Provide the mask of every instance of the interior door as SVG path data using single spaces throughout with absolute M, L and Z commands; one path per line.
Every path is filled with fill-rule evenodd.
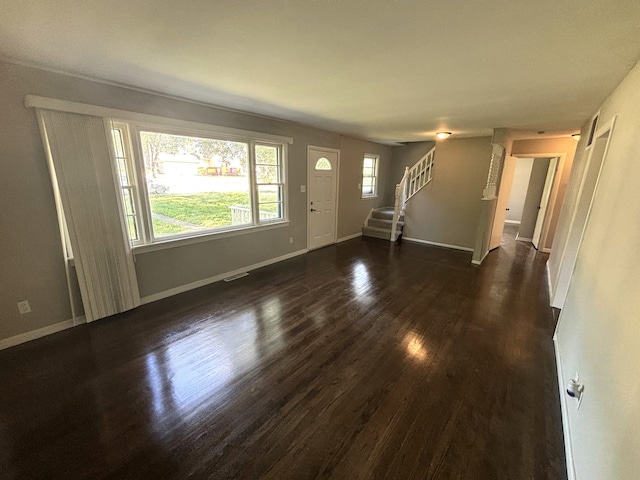
M 338 167 L 339 151 L 309 146 L 308 151 L 308 209 L 308 246 L 309 250 L 320 248 L 336 242 L 337 171 Z
M 506 157 L 500 182 L 499 192 L 497 200 L 496 208 L 489 247 L 490 251 L 500 246 L 502 236 L 512 187 L 514 174 L 517 162 L 517 157 Z
M 539 246 L 545 217 L 548 205 L 550 195 L 555 177 L 556 170 L 557 166 L 558 158 L 552 158 L 550 162 L 540 203 L 534 231 L 532 238 L 532 243 L 537 250 Z
M 578 253 L 586 227 L 597 188 L 602 168 L 606 158 L 613 123 L 602 133 L 597 134 L 592 146 L 587 150 L 588 154 L 570 225 L 564 251 L 561 257 L 554 295 L 552 299 L 552 307 L 562 308 L 566 298 L 576 262 Z

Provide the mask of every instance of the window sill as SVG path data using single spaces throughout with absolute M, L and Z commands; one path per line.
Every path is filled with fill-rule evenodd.
M 378 195 L 368 195 L 366 196 L 361 196 L 361 200 L 366 200 L 377 199 L 378 197 Z
M 141 245 L 133 246 L 133 254 L 137 255 L 155 251 L 168 249 L 193 244 L 209 241 L 241 235 L 259 232 L 288 226 L 291 223 L 287 220 L 256 226 L 249 226 L 242 228 L 217 232 L 207 232 L 200 235 L 183 238 L 177 238 L 157 241 L 153 243 Z

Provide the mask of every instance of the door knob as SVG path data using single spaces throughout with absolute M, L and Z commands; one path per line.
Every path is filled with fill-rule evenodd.
M 309 211 L 314 212 L 318 211 L 318 210 L 311 208 L 312 209 Z

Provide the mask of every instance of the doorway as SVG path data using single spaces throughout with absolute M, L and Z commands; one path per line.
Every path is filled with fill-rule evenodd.
M 499 246 L 505 224 L 510 225 L 511 230 L 516 229 L 516 240 L 532 243 L 536 249 L 549 253 L 552 239 L 548 239 L 551 214 L 557 190 L 558 177 L 557 173 L 560 157 L 507 157 L 503 171 L 494 221 L 494 238 L 492 243 L 495 247 Z
M 320 147 L 308 146 L 308 249 L 312 250 L 336 243 L 337 223 L 337 193 L 339 158 L 339 150 Z

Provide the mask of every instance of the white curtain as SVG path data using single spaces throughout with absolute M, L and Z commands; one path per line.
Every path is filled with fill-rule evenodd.
M 132 252 L 127 238 L 124 218 L 120 213 L 122 206 L 119 188 L 116 184 L 110 150 L 110 134 L 103 118 L 57 111 L 38 109 L 38 115 L 54 181 L 57 185 L 72 251 L 86 318 L 88 322 L 131 309 L 141 304 Z

